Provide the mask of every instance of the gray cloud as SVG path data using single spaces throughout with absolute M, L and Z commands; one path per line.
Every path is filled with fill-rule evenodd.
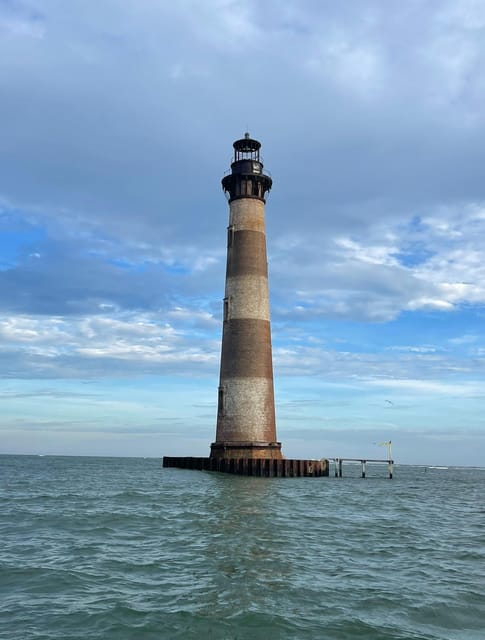
M 0 113 L 5 129 L 1 190 L 6 196 L 25 205 L 40 206 L 57 216 L 60 208 L 69 219 L 79 217 L 117 229 L 120 235 L 148 239 L 157 228 L 170 240 L 190 227 L 205 243 L 218 225 L 217 216 L 195 213 L 221 210 L 216 186 L 235 131 L 251 124 L 264 138 L 268 164 L 275 176 L 275 206 L 280 224 L 294 229 L 292 202 L 298 206 L 299 222 L 330 227 L 346 213 L 347 224 L 365 225 L 366 201 L 387 201 L 387 216 L 402 207 L 465 198 L 484 198 L 480 169 L 483 158 L 483 125 L 477 99 L 483 96 L 483 47 L 480 36 L 480 14 L 471 18 L 466 3 L 415 4 L 411 7 L 386 7 L 381 3 L 353 4 L 344 9 L 307 3 L 264 4 L 272 20 L 263 21 L 259 4 L 249 2 L 245 10 L 232 3 L 185 3 L 178 8 L 166 4 L 110 2 L 91 11 L 76 1 L 68 9 L 60 2 L 33 3 L 16 18 L 41 30 L 41 38 L 10 32 L 3 42 L 3 60 L 16 60 L 16 74 L 5 62 L 0 68 L 5 94 Z M 249 46 L 255 57 L 264 61 L 268 73 L 253 73 L 253 65 L 239 65 Z M 308 192 L 318 190 L 320 206 L 308 201 Z

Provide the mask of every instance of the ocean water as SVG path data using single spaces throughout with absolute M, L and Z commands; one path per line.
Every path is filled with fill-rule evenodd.
M 397 465 L 393 481 L 386 478 L 385 468 L 368 466 L 366 480 L 358 478 L 358 467 L 344 467 L 344 478 L 265 479 L 161 468 L 159 459 L 0 456 L 0 638 L 8 640 L 48 639 L 53 640 L 261 639 L 397 640 L 412 639 L 484 640 L 485 632 L 485 469 L 427 469 Z

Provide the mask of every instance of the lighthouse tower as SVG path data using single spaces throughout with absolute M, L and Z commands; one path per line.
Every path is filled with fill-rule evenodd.
M 211 458 L 259 458 L 282 459 L 281 446 L 276 436 L 270 319 L 265 222 L 265 198 L 272 185 L 272 179 L 264 173 L 260 153 L 261 144 L 246 133 L 244 138 L 234 142 L 234 156 L 230 173 L 223 178 L 222 186 L 229 200 L 229 224 L 227 232 L 227 259 L 225 293 L 223 308 L 223 327 L 217 421 L 216 440 L 211 446 Z

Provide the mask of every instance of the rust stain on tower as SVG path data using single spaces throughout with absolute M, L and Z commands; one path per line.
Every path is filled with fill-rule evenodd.
M 211 446 L 211 458 L 233 459 L 237 458 L 282 459 L 281 444 L 277 442 L 275 416 L 268 277 L 265 226 L 265 199 L 272 186 L 272 179 L 265 173 L 260 154 L 261 144 L 246 133 L 244 138 L 234 142 L 234 156 L 230 173 L 223 178 L 222 185 L 229 202 L 229 223 L 227 235 L 227 259 L 225 293 L 223 308 L 223 327 L 217 419 L 216 440 Z

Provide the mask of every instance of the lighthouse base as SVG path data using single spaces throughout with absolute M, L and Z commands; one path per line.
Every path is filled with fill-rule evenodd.
M 235 459 L 239 458 L 254 459 L 262 459 L 279 460 L 283 458 L 281 451 L 281 443 L 277 442 L 239 442 L 233 441 L 227 442 L 219 441 L 211 444 L 211 448 L 210 459 Z
M 288 478 L 301 477 L 322 477 L 329 476 L 329 463 L 328 459 L 315 460 L 252 458 L 209 458 L 187 457 L 165 457 L 163 459 L 163 467 L 207 471 L 212 471 L 245 476 Z

